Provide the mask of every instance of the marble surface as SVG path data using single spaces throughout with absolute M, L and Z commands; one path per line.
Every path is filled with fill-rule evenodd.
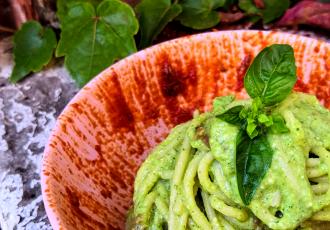
M 40 180 L 39 176 L 43 151 L 49 135 L 55 123 L 57 117 L 71 98 L 75 95 L 78 90 L 63 67 L 63 63 L 52 63 L 51 66 L 40 72 L 32 75 L 18 84 L 12 84 L 8 81 L 13 65 L 12 49 L 11 38 L 7 38 L 0 41 L 0 229 L 4 230 L 19 229 L 35 230 L 42 229 L 52 229 L 46 215 L 41 195 Z

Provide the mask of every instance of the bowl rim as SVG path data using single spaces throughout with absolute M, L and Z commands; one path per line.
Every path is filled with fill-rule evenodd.
M 106 68 L 98 74 L 77 92 L 71 100 L 67 104 L 61 112 L 59 116 L 57 117 L 56 122 L 48 138 L 43 152 L 41 165 L 40 176 L 40 180 L 42 197 L 46 213 L 50 223 L 53 229 L 60 229 L 60 225 L 61 221 L 59 217 L 55 213 L 56 206 L 52 208 L 48 201 L 48 197 L 45 191 L 48 189 L 47 180 L 48 175 L 45 175 L 44 170 L 47 168 L 46 159 L 51 158 L 52 152 L 49 144 L 53 138 L 57 133 L 61 132 L 62 122 L 60 118 L 71 110 L 70 105 L 79 101 L 87 95 L 83 93 L 84 91 L 92 88 L 98 82 L 102 80 L 102 76 L 106 76 L 109 71 L 113 68 L 121 65 L 128 60 L 133 59 L 147 52 L 151 52 L 158 47 L 171 45 L 178 41 L 183 42 L 191 42 L 191 40 L 202 39 L 208 39 L 208 37 L 213 36 L 236 33 L 236 34 L 247 33 L 255 34 L 256 33 L 263 33 L 263 35 L 275 34 L 286 37 L 301 38 L 305 40 L 315 41 L 320 44 L 327 43 L 328 45 L 328 42 L 320 38 L 309 37 L 302 35 L 298 33 L 296 34 L 285 31 L 269 30 L 251 30 L 242 29 L 238 30 L 229 30 L 206 32 L 183 36 L 159 43 L 134 53 L 128 56 L 113 64 Z

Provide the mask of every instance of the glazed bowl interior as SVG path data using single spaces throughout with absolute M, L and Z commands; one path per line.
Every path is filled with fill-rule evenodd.
M 132 202 L 132 195 L 135 175 L 140 165 L 154 146 L 165 138 L 172 127 L 191 118 L 194 110 L 206 111 L 210 109 L 214 97 L 224 95 L 233 94 L 240 98 L 247 97 L 243 85 L 243 78 L 246 70 L 256 54 L 264 47 L 274 43 L 287 43 L 294 47 L 298 79 L 295 90 L 315 94 L 325 106 L 330 107 L 330 44 L 309 38 L 277 32 L 245 31 L 228 31 L 201 34 L 182 38 L 157 45 L 133 55 L 108 68 L 81 90 L 69 104 L 60 116 L 45 151 L 41 175 L 43 196 L 47 214 L 54 229 L 123 229 L 126 214 Z

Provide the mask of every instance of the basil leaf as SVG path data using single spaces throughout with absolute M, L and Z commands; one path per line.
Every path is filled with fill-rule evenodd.
M 254 121 L 255 120 L 247 119 L 248 123 L 247 124 L 246 130 L 248 135 L 250 138 L 251 139 L 256 138 L 254 137 L 258 136 L 259 132 L 257 129 L 257 126 Z
M 116 60 L 123 58 L 136 51 L 136 47 L 134 37 L 138 30 L 138 23 L 133 10 L 130 6 L 118 0 L 104 0 L 95 8 L 92 4 L 87 2 L 72 4 L 68 12 L 61 21 L 61 28 L 62 26 L 61 37 L 56 52 L 56 56 L 65 56 L 65 65 L 69 71 L 73 79 L 81 86 L 87 83 L 90 79 L 110 65 Z
M 285 11 L 289 8 L 290 2 L 289 0 L 263 0 L 264 4 L 264 8 L 257 8 L 255 4 L 254 5 L 254 0 L 239 0 L 239 7 L 248 14 L 253 15 L 258 15 L 262 17 L 264 22 L 266 24 L 283 15 Z
M 241 111 L 239 115 L 239 116 L 242 120 L 247 118 L 250 112 L 250 110 L 248 108 L 244 107 Z
M 261 182 L 271 165 L 273 153 L 273 151 L 270 146 L 266 137 L 267 136 L 259 136 L 252 140 L 249 137 L 243 129 L 237 134 L 236 159 L 236 169 L 238 188 L 241 198 L 244 204 L 247 205 L 251 202 L 255 193 Z
M 249 95 L 253 98 L 260 97 L 262 103 L 268 106 L 278 103 L 285 99 L 292 89 L 297 79 L 296 76 L 296 69 L 293 48 L 288 45 L 274 44 L 264 49 L 258 54 L 249 68 L 244 78 L 244 86 Z
M 15 65 L 10 77 L 10 81 L 14 83 L 22 79 L 31 72 L 36 72 L 41 70 L 43 66 L 49 63 L 53 55 L 54 50 L 57 44 L 56 37 L 54 31 L 50 28 L 43 28 L 39 22 L 34 21 L 30 21 L 23 24 L 21 28 L 15 33 L 14 38 L 14 55 Z
M 270 133 L 276 134 L 287 133 L 289 132 L 289 129 L 288 129 L 282 116 L 278 114 L 273 114 L 275 115 L 272 115 L 273 124 L 274 125 L 270 126 Z
M 234 125 L 241 125 L 242 121 L 242 120 L 239 115 L 240 115 L 241 110 L 245 107 L 242 106 L 236 106 L 231 108 L 225 112 L 217 116 L 219 118 L 222 120 Z
M 260 124 L 264 124 L 267 127 L 269 127 L 273 125 L 273 120 L 272 116 L 268 116 L 265 114 L 260 114 L 258 117 L 258 121 Z
M 182 7 L 183 11 L 178 18 L 182 25 L 198 30 L 210 28 L 218 24 L 220 20 L 220 17 L 216 9 L 224 5 L 226 0 L 182 0 L 180 3 Z
M 261 99 L 258 97 L 256 97 L 252 102 L 252 116 L 255 117 L 256 117 L 261 109 L 263 109 L 263 105 Z
M 171 0 L 157 0 L 159 1 L 151 0 L 143 0 L 135 7 L 136 11 L 139 16 L 140 30 L 140 38 L 139 47 L 142 48 L 146 47 L 151 44 L 155 37 L 163 30 L 166 25 L 181 13 L 182 9 L 180 5 L 175 3 L 176 4 L 171 4 Z

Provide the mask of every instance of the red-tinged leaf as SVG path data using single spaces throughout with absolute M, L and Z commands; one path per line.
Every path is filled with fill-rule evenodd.
M 245 16 L 243 12 L 227 13 L 229 12 L 219 12 L 221 23 L 228 23 L 228 24 L 236 22 L 243 18 Z
M 301 24 L 316 26 L 326 29 L 330 29 L 330 3 L 324 3 L 316 1 L 305 0 L 300 2 L 290 9 L 286 11 L 285 15 L 278 21 L 277 26 L 289 26 Z
M 262 0 L 254 0 L 254 4 L 255 4 L 257 8 L 262 9 L 265 7 L 264 1 Z

